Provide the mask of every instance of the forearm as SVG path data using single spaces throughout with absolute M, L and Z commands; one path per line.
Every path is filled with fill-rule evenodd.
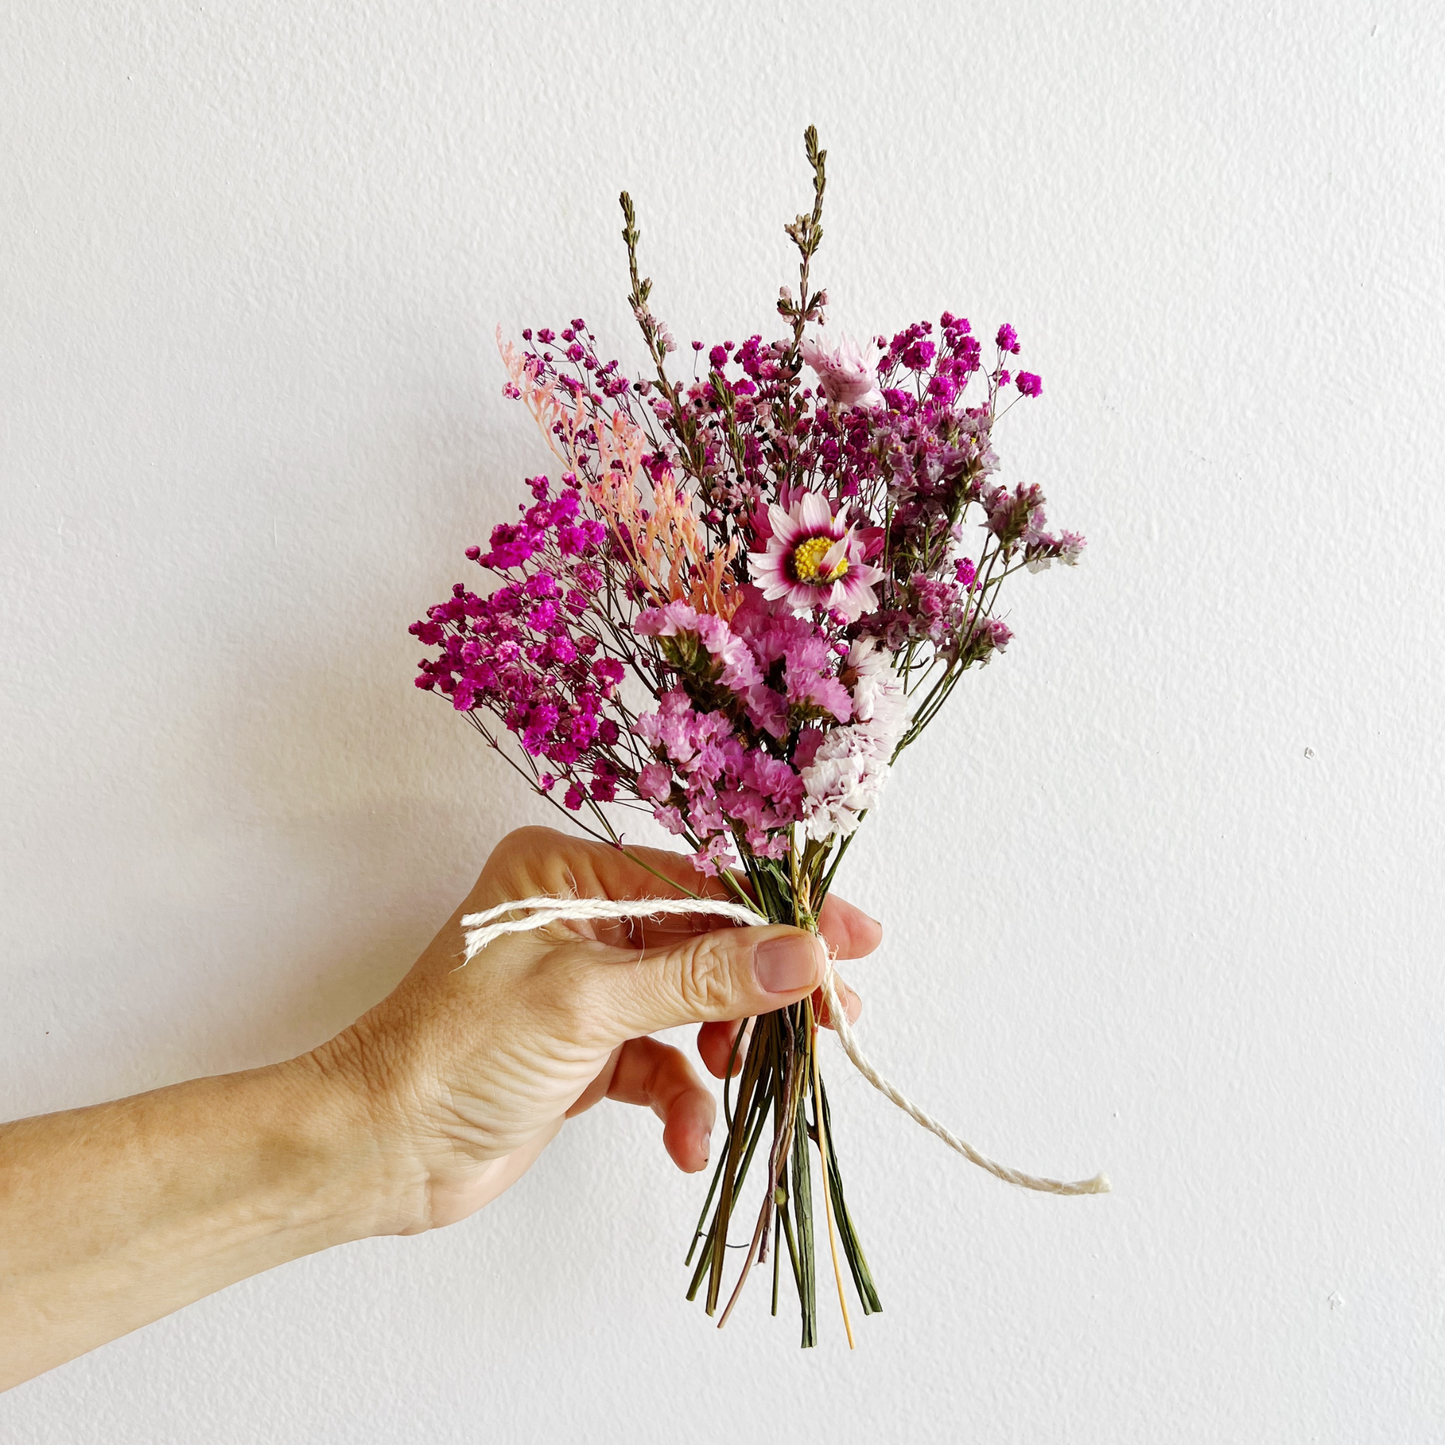
M 112 1103 L 0 1125 L 0 1389 L 5 1389 L 238 1280 L 334 1244 L 403 1228 L 406 1201 L 415 1187 L 381 1148 L 360 1100 L 306 1057 L 286 1064 L 181 1084 Z
M 697 919 L 647 924 L 640 939 L 628 923 L 597 925 L 599 938 L 561 928 L 510 934 L 460 969 L 462 917 L 520 898 L 579 896 L 636 903 L 656 898 L 659 879 L 691 888 L 699 879 L 687 858 L 649 850 L 644 859 L 535 828 L 509 834 L 467 898 L 390 996 L 324 1046 L 287 1064 L 187 1083 L 95 1107 L 0 1125 L 0 1391 L 242 1279 L 326 1247 L 372 1234 L 417 1232 L 465 1219 L 524 1173 L 567 1118 L 606 1097 L 649 1106 L 665 1121 L 664 1142 L 681 1169 L 705 1167 L 715 1103 L 682 1054 L 648 1035 L 699 1021 L 710 1068 L 721 1079 L 730 1069 L 737 1023 L 805 998 L 821 981 L 825 954 L 814 937 L 783 925 L 699 930 Z M 824 935 L 845 959 L 875 946 L 878 926 L 830 896 L 820 916 Z

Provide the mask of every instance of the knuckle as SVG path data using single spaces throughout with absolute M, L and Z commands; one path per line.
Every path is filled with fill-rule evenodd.
M 498 846 L 511 850 L 526 849 L 530 847 L 544 847 L 550 845 L 558 836 L 555 830 L 539 825 L 524 825 L 508 832 Z
M 680 951 L 678 988 L 686 1007 L 704 1017 L 720 1017 L 726 1014 L 735 997 L 732 972 L 732 951 L 715 934 L 705 934 L 690 940 Z
M 495 845 L 484 866 L 478 879 L 478 887 L 484 887 L 489 883 L 497 883 L 503 891 L 520 880 L 512 875 L 526 871 L 529 860 L 546 856 L 556 836 L 550 829 L 536 825 L 528 825 L 511 830 Z

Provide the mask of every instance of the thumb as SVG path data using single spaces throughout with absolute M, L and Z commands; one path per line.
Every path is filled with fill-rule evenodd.
M 777 1010 L 811 993 L 822 981 L 826 959 L 822 942 L 812 933 L 786 926 L 729 927 L 688 936 L 666 946 L 630 955 L 626 964 L 598 961 L 600 987 L 619 1040 L 661 1029 L 697 1022 L 734 1020 Z

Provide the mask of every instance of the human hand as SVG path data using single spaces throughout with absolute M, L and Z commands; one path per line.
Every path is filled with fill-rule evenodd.
M 648 849 L 633 850 L 647 868 L 616 849 L 542 828 L 525 828 L 509 834 L 496 848 L 470 894 L 390 996 L 309 1057 L 323 1072 L 347 1084 L 365 1104 L 402 1200 L 396 1232 L 411 1233 L 464 1219 L 515 1182 L 569 1118 L 604 1098 L 649 1106 L 664 1121 L 664 1146 L 679 1167 L 692 1173 L 707 1165 L 716 1102 L 681 1051 L 648 1036 L 652 1031 L 699 1021 L 698 1051 L 713 1075 L 724 1076 L 741 1020 L 794 1003 L 819 987 L 825 963 L 821 946 L 811 935 L 786 926 L 720 927 L 704 913 L 645 919 L 558 924 L 502 937 L 463 968 L 462 917 L 512 900 L 541 895 L 634 899 L 667 895 L 665 878 L 706 896 L 727 897 L 721 884 L 698 875 L 682 855 Z M 821 935 L 839 959 L 859 958 L 876 948 L 882 928 L 856 908 L 830 896 L 819 917 Z M 851 1018 L 857 1016 L 858 999 L 839 985 Z

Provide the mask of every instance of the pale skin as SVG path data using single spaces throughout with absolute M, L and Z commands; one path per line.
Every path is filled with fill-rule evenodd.
M 568 1119 L 605 1098 L 650 1107 L 663 1122 L 663 1145 L 680 1170 L 705 1169 L 717 1103 L 682 1052 L 648 1036 L 655 1030 L 697 1022 L 699 1056 L 715 1076 L 726 1073 L 740 1020 L 784 1006 L 818 989 L 826 962 L 814 937 L 788 927 L 719 928 L 703 913 L 653 921 L 562 925 L 500 939 L 461 969 L 461 916 L 529 895 L 651 898 L 669 891 L 650 868 L 694 892 L 726 896 L 676 854 L 636 849 L 646 868 L 614 849 L 537 827 L 513 832 L 496 848 L 473 889 L 392 994 L 332 1040 L 286 1063 L 179 1084 L 110 1103 L 0 1125 L 0 1390 L 9 1388 L 243 1278 L 328 1247 L 376 1234 L 412 1234 L 458 1222 L 489 1203 L 522 1176 Z M 841 899 L 829 898 L 819 920 L 824 942 L 842 960 L 869 954 L 881 938 L 880 925 Z M 859 1001 L 841 989 L 851 1017 Z

